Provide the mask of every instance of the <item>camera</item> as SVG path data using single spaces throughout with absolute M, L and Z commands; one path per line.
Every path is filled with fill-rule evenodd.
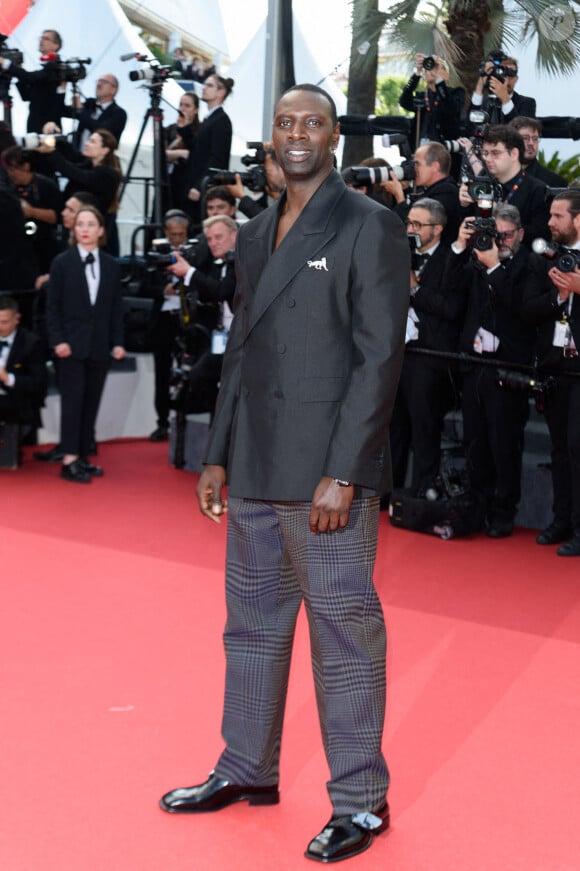
M 475 229 L 469 240 L 469 245 L 473 248 L 480 251 L 485 251 L 490 250 L 493 246 L 494 242 L 498 237 L 495 218 L 491 217 L 476 216 L 472 221 L 467 222 L 464 226 Z
M 48 145 L 49 147 L 53 148 L 58 141 L 66 141 L 68 137 L 64 134 L 50 134 L 28 133 L 23 136 L 15 136 L 16 143 L 26 150 L 33 150 L 44 144 Z
M 242 182 L 246 187 L 255 192 L 262 192 L 266 189 L 267 181 L 263 166 L 252 166 L 249 170 L 238 172 L 230 171 L 218 168 L 208 168 L 208 175 L 211 185 L 231 185 L 236 184 L 236 174 L 238 174 Z
M 480 63 L 478 71 L 480 77 L 486 76 L 489 84 L 489 80 L 492 76 L 503 83 L 506 77 L 515 77 L 517 74 L 510 67 L 506 68 L 503 64 L 509 58 L 500 50 L 492 50 Z M 486 67 L 489 62 L 494 66 L 490 72 L 486 72 Z
M 267 155 L 272 153 L 272 150 L 265 148 L 264 142 L 260 141 L 247 141 L 245 146 L 249 149 L 253 149 L 255 153 L 252 155 L 248 154 L 241 157 L 241 162 L 244 166 L 249 167 L 255 165 L 264 166 Z
M 92 62 L 90 58 L 71 58 L 58 64 L 57 67 L 59 81 L 65 81 L 70 83 L 74 83 L 86 78 L 87 73 L 86 66 Z
M 194 266 L 196 257 L 198 240 L 194 238 L 188 239 L 184 245 L 177 249 L 173 249 L 170 242 L 167 238 L 152 239 L 151 248 L 146 254 L 147 271 L 162 270 L 176 263 L 175 250 L 190 263 Z
M 542 238 L 536 238 L 532 244 L 532 250 L 536 253 L 541 255 L 552 261 L 554 266 L 560 271 L 566 273 L 573 272 L 576 266 L 580 267 L 580 251 L 562 246 L 554 242 L 549 242 Z
M 361 166 L 353 166 L 351 170 L 354 181 L 359 184 L 380 184 L 381 182 L 391 180 L 390 171 L 399 181 L 408 180 L 413 180 L 415 176 L 414 169 L 414 165 L 412 160 L 405 160 L 398 166 L 375 167 Z
M 8 36 L 0 33 L 0 58 L 9 60 L 16 66 L 21 66 L 23 62 L 23 53 L 18 50 L 9 48 L 6 44 Z
M 427 56 L 423 58 L 423 69 L 428 71 L 433 69 L 436 65 L 436 59 L 432 56 Z
M 537 411 L 541 413 L 544 412 L 546 399 L 551 395 L 555 388 L 557 383 L 557 379 L 551 376 L 541 378 L 519 372 L 502 369 L 497 369 L 496 382 L 499 387 L 519 391 L 527 391 L 534 399 Z

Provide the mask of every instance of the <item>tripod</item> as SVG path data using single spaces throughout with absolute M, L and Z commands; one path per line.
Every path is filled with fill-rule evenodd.
M 121 202 L 126 186 L 130 182 L 132 170 L 137 156 L 141 141 L 149 119 L 153 122 L 153 176 L 154 198 L 154 223 L 161 225 L 164 212 L 163 204 L 167 197 L 169 188 L 163 161 L 163 111 L 161 105 L 163 81 L 154 79 L 149 86 L 150 105 L 145 113 L 142 124 L 128 167 L 119 196 L 119 202 Z

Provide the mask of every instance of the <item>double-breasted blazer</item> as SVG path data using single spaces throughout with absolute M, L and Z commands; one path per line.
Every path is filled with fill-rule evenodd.
M 238 233 L 235 314 L 226 352 L 219 396 L 205 462 L 226 466 L 230 492 L 233 496 L 271 500 L 309 501 L 322 475 L 351 480 L 363 496 L 388 490 L 391 477 L 388 427 L 402 362 L 409 293 L 409 247 L 402 221 L 385 207 L 349 189 L 333 170 L 304 208 L 280 245 L 275 249 L 278 219 L 286 197 L 243 226 Z
M 119 263 L 105 252 L 99 251 L 100 279 L 95 305 L 91 304 L 84 264 L 76 245 L 54 259 L 51 268 L 48 286 L 46 315 L 50 347 L 67 342 L 71 347 L 72 357 L 78 359 L 108 360 L 113 347 L 123 345 L 123 317 L 121 284 Z

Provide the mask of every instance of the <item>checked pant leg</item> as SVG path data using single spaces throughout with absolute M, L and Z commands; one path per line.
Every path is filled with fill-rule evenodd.
M 218 776 L 239 784 L 260 786 L 278 783 L 280 746 L 294 631 L 302 596 L 286 551 L 276 512 L 272 503 L 229 498 L 226 583 L 227 620 L 224 636 L 226 659 L 226 681 L 222 732 L 226 745 L 215 769 Z
M 381 750 L 386 698 L 386 633 L 381 605 L 374 587 L 373 578 L 378 526 L 379 499 L 354 500 L 347 528 L 332 533 L 313 535 L 308 530 L 309 503 L 277 506 L 283 515 L 281 523 L 294 568 L 303 592 L 310 632 L 312 659 L 321 730 L 331 777 L 327 787 L 336 815 L 347 815 L 360 811 L 377 809 L 384 801 L 389 782 L 389 772 Z

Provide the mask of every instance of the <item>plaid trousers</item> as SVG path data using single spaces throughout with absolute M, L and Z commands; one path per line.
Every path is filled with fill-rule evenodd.
M 382 610 L 373 582 L 378 525 L 379 498 L 359 499 L 353 502 L 347 528 L 331 533 L 313 535 L 308 528 L 310 502 L 277 503 L 230 498 L 229 507 L 226 579 L 227 621 L 224 636 L 227 668 L 222 732 L 226 745 L 215 769 L 218 776 L 243 785 L 269 785 L 278 783 L 280 747 L 295 624 L 303 600 L 308 620 L 316 697 L 324 747 L 331 777 L 327 787 L 336 815 L 345 815 L 382 806 L 389 783 L 389 772 L 381 750 L 386 691 L 386 635 Z

